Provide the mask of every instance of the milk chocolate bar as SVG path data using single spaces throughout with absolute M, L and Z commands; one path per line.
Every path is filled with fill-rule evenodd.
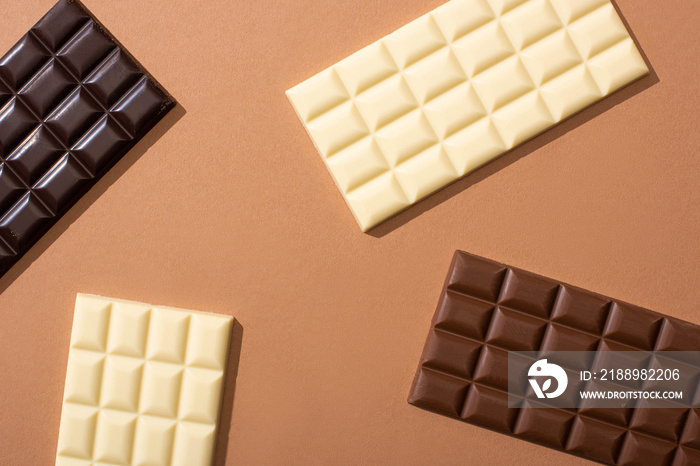
M 508 353 L 518 351 L 554 352 L 559 351 L 611 351 L 684 352 L 700 356 L 700 327 L 696 325 L 574 287 L 567 284 L 463 252 L 456 251 L 431 327 L 409 397 L 410 404 L 472 424 L 599 462 L 611 464 L 680 465 L 700 464 L 700 393 L 696 376 L 690 394 L 695 393 L 693 406 L 669 403 L 668 408 L 645 408 L 643 401 L 617 408 L 599 408 L 585 402 L 575 408 L 565 409 L 539 406 L 531 400 L 523 400 L 519 407 L 509 407 Z M 700 358 L 695 357 L 686 363 L 698 369 Z
M 574 114 L 648 73 L 648 68 L 610 0 L 452 0 L 286 92 L 363 232 L 369 229 Z
M 77 0 L 60 0 L 0 61 L 0 276 L 6 272 L 57 220 L 158 122 L 175 106 L 175 102 L 117 42 Z
M 79 294 L 76 303 L 67 370 L 56 462 L 57 466 L 102 464 L 191 466 L 211 464 L 220 414 L 224 377 L 233 318 L 229 316 L 176 309 Z

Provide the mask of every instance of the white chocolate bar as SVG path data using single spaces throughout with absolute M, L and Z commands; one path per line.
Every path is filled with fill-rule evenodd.
M 87 295 L 78 295 L 75 309 L 63 403 L 56 464 L 64 466 L 93 465 L 211 465 L 214 450 L 233 317 L 152 306 L 142 304 Z
M 452 0 L 286 92 L 363 231 L 370 229 L 418 201 L 648 73 L 645 63 L 610 0 Z

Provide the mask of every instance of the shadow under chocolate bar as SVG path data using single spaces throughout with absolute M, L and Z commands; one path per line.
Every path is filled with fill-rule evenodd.
M 77 0 L 60 0 L 0 61 L 0 276 L 6 273 L 59 218 L 176 105 L 175 101 L 131 56 Z
M 526 399 L 517 407 L 509 407 L 509 352 L 600 351 L 694 352 L 690 366 L 700 373 L 700 327 L 692 324 L 461 251 L 457 251 L 454 256 L 430 330 L 408 400 L 415 406 L 512 436 L 595 461 L 611 464 L 682 465 L 700 464 L 700 410 L 689 405 L 665 408 L 642 408 L 640 404 L 617 408 L 604 408 L 583 404 L 576 408 L 536 407 Z M 696 404 L 700 396 L 695 375 L 690 393 Z

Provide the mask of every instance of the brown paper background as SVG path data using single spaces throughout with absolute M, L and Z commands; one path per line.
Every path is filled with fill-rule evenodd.
M 700 2 L 693 0 L 617 0 L 618 5 L 658 75 L 636 84 L 443 191 L 368 234 L 361 233 L 285 96 L 283 91 L 442 3 L 438 0 L 291 0 L 287 1 L 85 0 L 86 5 L 182 104 L 136 147 L 0 282 L 0 465 L 48 465 L 54 462 L 75 294 L 82 292 L 235 315 L 243 329 L 238 373 L 227 441 L 220 442 L 216 464 L 581 464 L 585 461 L 417 409 L 405 402 L 452 253 L 459 248 L 700 324 L 700 187 L 700 136 L 698 68 Z M 53 0 L 1 0 L 0 52 L 6 50 L 51 7 Z

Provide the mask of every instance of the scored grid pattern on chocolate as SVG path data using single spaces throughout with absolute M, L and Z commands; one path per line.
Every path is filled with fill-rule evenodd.
M 700 463 L 700 410 L 682 407 L 669 402 L 669 408 L 644 408 L 644 402 L 639 402 L 634 408 L 606 409 L 588 407 L 585 402 L 578 409 L 530 408 L 536 401 L 523 401 L 520 408 L 508 408 L 508 351 L 591 351 L 602 350 L 627 351 L 698 351 L 700 343 L 700 327 L 647 310 L 601 296 L 527 272 L 462 252 L 457 252 L 424 349 L 409 400 L 414 405 L 474 424 L 597 461 L 613 464 L 660 464 L 687 465 Z M 700 396 L 697 386 L 700 360 L 693 360 L 689 365 L 694 371 L 692 376 L 696 406 Z
M 6 272 L 72 204 L 82 192 L 86 190 L 169 110 L 175 104 L 110 37 L 77 2 L 62 0 L 0 60 L 0 274 Z
M 292 102 L 361 227 L 366 230 L 457 179 L 648 72 L 640 54 L 609 0 L 453 0 L 287 92 Z
M 68 366 L 56 465 L 118 464 L 122 465 L 139 464 L 184 465 L 211 463 L 217 428 L 230 330 L 232 321 L 230 317 L 159 307 L 89 296 L 80 295 L 77 300 Z

